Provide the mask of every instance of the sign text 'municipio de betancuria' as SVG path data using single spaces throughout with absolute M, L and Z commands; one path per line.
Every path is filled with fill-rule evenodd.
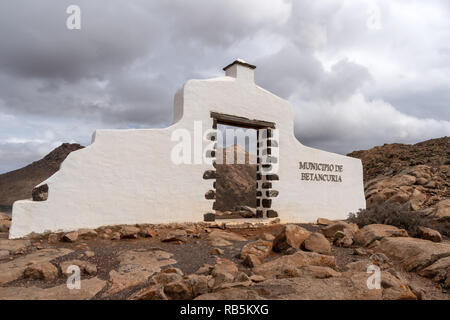
M 301 180 L 307 181 L 328 182 L 342 182 L 342 178 L 340 174 L 343 172 L 343 165 L 337 164 L 318 163 L 312 162 L 299 162 L 299 170 L 314 171 L 312 172 L 301 172 Z

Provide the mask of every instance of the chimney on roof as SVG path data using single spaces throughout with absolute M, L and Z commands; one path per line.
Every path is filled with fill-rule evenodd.
M 254 83 L 254 70 L 256 66 L 250 64 L 241 59 L 240 59 L 235 60 L 235 61 L 223 68 L 227 76 L 233 77 L 237 79 L 237 80 L 241 80 L 250 82 Z

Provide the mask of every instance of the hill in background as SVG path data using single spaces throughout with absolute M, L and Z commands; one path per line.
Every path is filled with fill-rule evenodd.
M 31 194 L 34 187 L 51 176 L 52 175 L 59 170 L 61 164 L 71 152 L 84 148 L 80 144 L 74 144 L 65 143 L 52 151 L 42 159 L 34 162 L 27 166 L 20 169 L 16 170 L 0 175 L 0 211 L 10 211 L 13 203 L 18 200 L 31 198 Z
M 426 216 L 443 219 L 450 219 L 450 137 L 445 137 L 426 141 L 411 145 L 403 144 L 387 144 L 370 149 L 352 152 L 348 155 L 362 160 L 364 170 L 365 194 L 368 208 L 383 203 L 395 203 L 408 206 L 411 211 L 422 211 Z
M 216 180 L 216 202 L 215 207 L 219 212 L 234 211 L 236 207 L 243 206 L 247 206 L 252 208 L 256 208 L 256 156 L 248 152 L 236 145 L 217 150 L 217 161 L 222 158 L 222 164 L 216 164 L 216 170 L 218 176 Z M 227 156 L 234 155 L 234 161 L 227 160 Z M 245 160 L 245 163 L 241 163 Z
M 364 181 L 366 182 L 380 176 L 394 176 L 407 168 L 419 165 L 425 165 L 434 168 L 438 168 L 443 165 L 450 165 L 450 137 L 442 137 L 444 138 L 433 139 L 411 145 L 395 143 L 393 144 L 385 144 L 382 146 L 377 146 L 368 150 L 360 150 L 347 154 L 349 156 L 361 159 L 363 163 Z

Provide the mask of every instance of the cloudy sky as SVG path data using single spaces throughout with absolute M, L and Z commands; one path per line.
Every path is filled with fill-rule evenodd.
M 170 0 L 135 0 L 131 1 L 107 0 L 38 0 L 2 0 L 0 4 L 0 173 L 18 168 L 40 158 L 62 142 L 89 144 L 92 133 L 96 128 L 136 128 L 165 127 L 171 123 L 173 94 L 186 80 L 193 78 L 208 78 L 222 75 L 221 68 L 238 57 L 256 65 L 256 83 L 290 101 L 295 109 L 296 136 L 303 144 L 341 153 L 393 142 L 413 143 L 435 137 L 450 136 L 450 2 L 446 0 L 315 1 L 283 0 L 262 1 L 258 0 Z M 66 29 L 67 7 L 73 3 L 81 8 L 81 30 Z

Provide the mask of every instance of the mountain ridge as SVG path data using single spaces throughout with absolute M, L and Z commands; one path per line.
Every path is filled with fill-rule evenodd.
M 10 211 L 13 203 L 18 200 L 31 198 L 31 194 L 34 187 L 51 176 L 52 175 L 59 170 L 61 164 L 71 152 L 84 148 L 84 147 L 79 144 L 64 143 L 53 150 L 41 159 L 33 162 L 26 166 L 0 175 L 0 210 L 5 211 Z

